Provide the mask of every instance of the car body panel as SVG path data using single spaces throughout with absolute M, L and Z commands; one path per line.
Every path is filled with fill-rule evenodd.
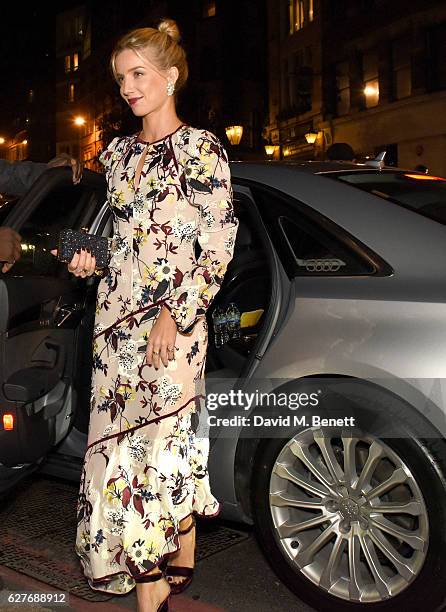
M 388 263 L 392 270 L 391 276 L 368 275 L 345 277 L 297 277 L 291 281 L 286 275 L 280 259 L 270 246 L 277 265 L 275 273 L 280 280 L 274 312 L 271 312 L 271 328 L 262 354 L 252 357 L 249 375 L 281 381 L 323 375 L 348 376 L 358 379 L 385 379 L 389 389 L 397 388 L 406 400 L 416 402 L 422 390 L 440 409 L 440 422 L 444 413 L 440 392 L 432 390 L 432 379 L 445 379 L 446 335 L 443 323 L 446 312 L 446 227 L 394 204 L 318 173 L 364 169 L 354 164 L 339 163 L 287 164 L 232 162 L 231 169 L 235 191 L 251 197 L 250 185 L 265 185 L 299 201 L 299 205 L 318 212 L 352 235 Z M 209 471 L 213 490 L 223 507 L 223 516 L 235 520 L 252 521 L 242 507 L 234 470 L 239 442 L 235 433 L 232 438 L 224 437 L 213 440 L 209 460 Z M 57 448 L 59 455 L 82 459 L 86 445 L 86 432 L 73 428 L 70 434 Z M 91 232 L 102 231 L 108 215 L 105 204 L 91 224 Z M 25 197 L 30 201 L 38 197 L 44 187 L 38 186 Z M 13 221 L 19 223 L 22 214 L 17 213 Z
M 395 272 L 393 279 L 366 279 L 360 290 L 382 292 L 383 299 L 400 294 L 405 299 L 413 292 L 418 299 L 429 298 L 446 302 L 446 226 L 377 197 L 323 175 L 315 175 L 292 166 L 244 164 L 233 164 L 232 173 L 235 181 L 239 179 L 268 186 L 288 195 L 322 214 L 350 233 L 389 263 Z M 325 279 L 319 279 L 321 292 L 325 290 Z

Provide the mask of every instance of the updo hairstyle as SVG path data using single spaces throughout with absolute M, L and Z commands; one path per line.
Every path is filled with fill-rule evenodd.
M 158 71 L 163 72 L 174 66 L 178 69 L 179 75 L 174 87 L 176 93 L 184 87 L 188 77 L 188 68 L 185 50 L 179 43 L 181 38 L 179 30 L 175 21 L 171 19 L 163 19 L 159 24 L 157 28 L 148 27 L 135 29 L 121 37 L 117 43 L 112 53 L 110 61 L 111 69 L 115 79 L 117 80 L 116 65 L 116 59 L 119 53 L 127 49 L 133 50 L 138 56 L 152 64 Z

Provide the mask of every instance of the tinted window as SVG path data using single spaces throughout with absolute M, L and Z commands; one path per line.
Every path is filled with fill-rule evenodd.
M 253 186 L 252 191 L 275 247 L 289 276 L 343 276 L 373 274 L 376 268 L 369 253 L 365 253 L 365 248 L 335 224 L 307 206 L 277 191 Z
M 354 252 L 350 251 L 329 233 L 325 231 L 314 223 L 310 223 L 302 217 L 298 221 L 285 217 L 279 217 L 279 223 L 286 241 L 294 257 L 296 268 L 296 275 L 346 275 L 372 273 L 374 268 L 367 267 L 361 258 Z
M 18 200 L 18 196 L 8 196 L 10 195 L 0 193 L 0 224 L 4 224 L 3 223 L 9 213 L 11 212 L 12 208 Z
M 98 195 L 94 191 L 71 186 L 62 186 L 54 189 L 40 202 L 19 229 L 22 239 L 22 257 L 15 265 L 13 269 L 15 275 L 40 276 L 57 275 L 61 269 L 66 267 L 65 264 L 59 264 L 55 258 L 51 255 L 50 250 L 57 247 L 59 233 L 61 229 L 68 228 L 78 229 L 89 224 L 97 208 Z
M 383 171 L 385 172 L 361 172 L 338 174 L 335 178 L 386 200 L 403 206 L 441 223 L 446 223 L 446 180 L 441 178 L 423 174 Z

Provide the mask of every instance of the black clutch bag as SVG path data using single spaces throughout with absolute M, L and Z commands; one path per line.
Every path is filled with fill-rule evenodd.
M 96 268 L 100 269 L 104 268 L 108 265 L 110 256 L 109 239 L 104 237 L 96 236 L 83 231 L 76 231 L 69 229 L 60 230 L 59 238 L 58 253 L 58 259 L 63 262 L 69 263 L 78 249 L 90 249 L 91 254 L 95 256 L 96 260 Z

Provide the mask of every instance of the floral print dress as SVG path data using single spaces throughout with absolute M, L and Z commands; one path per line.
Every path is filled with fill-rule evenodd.
M 107 171 L 108 199 L 114 222 L 113 249 L 110 264 L 98 287 L 96 315 L 93 344 L 93 376 L 88 443 L 82 473 L 77 512 L 76 550 L 91 588 L 123 595 L 135 587 L 135 579 L 146 574 L 179 547 L 178 522 L 192 513 L 209 517 L 218 514 L 219 504 L 210 491 L 207 464 L 209 446 L 206 437 L 196 435 L 196 422 L 204 396 L 203 382 L 207 342 L 206 310 L 220 287 L 228 264 L 232 257 L 237 226 L 232 207 L 232 191 L 227 156 L 218 139 L 209 132 L 183 125 L 173 133 L 149 145 L 135 136 L 115 138 L 100 158 Z M 148 335 L 163 305 L 169 309 L 177 325 L 175 360 L 157 370 L 144 363 Z M 145 156 L 139 182 L 135 186 L 135 174 L 141 156 Z M 202 250 L 196 259 L 195 246 L 197 240 Z

